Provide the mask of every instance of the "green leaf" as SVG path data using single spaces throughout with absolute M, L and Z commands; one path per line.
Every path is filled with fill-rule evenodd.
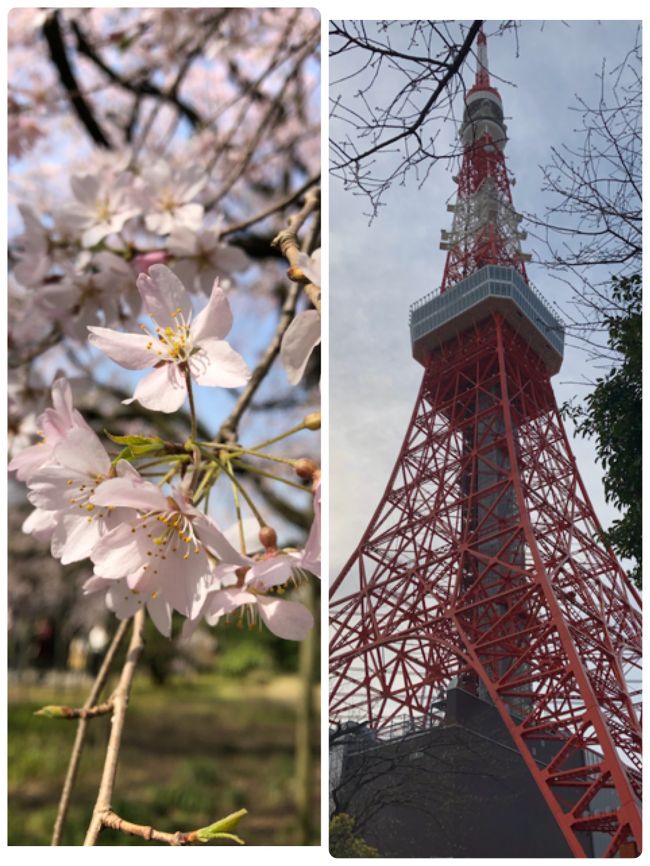
M 150 447 L 154 445 L 158 448 L 164 444 L 159 437 L 148 437 L 135 434 L 125 435 L 115 435 L 106 430 L 104 431 L 110 440 L 117 444 L 125 445 L 134 448 L 144 446 L 148 446 Z
M 35 711 L 34 715 L 41 716 L 48 718 L 66 718 L 70 709 L 62 706 L 51 705 L 47 705 L 36 711 Z
M 237 844 L 244 845 L 245 843 L 242 839 L 229 831 L 233 830 L 239 822 L 247 813 L 247 809 L 243 809 L 231 814 L 208 826 L 200 829 L 196 831 L 196 838 L 199 842 L 204 843 L 219 838 L 229 839 L 236 842 Z

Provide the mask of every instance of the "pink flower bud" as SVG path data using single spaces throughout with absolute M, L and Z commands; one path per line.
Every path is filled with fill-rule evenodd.
M 141 254 L 136 256 L 131 263 L 136 275 L 148 272 L 149 267 L 155 264 L 163 264 L 167 261 L 168 255 L 167 251 L 163 250 L 159 250 Z

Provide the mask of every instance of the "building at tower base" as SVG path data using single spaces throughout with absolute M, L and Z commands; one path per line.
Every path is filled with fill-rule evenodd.
M 490 702 L 455 686 L 438 703 L 437 710 L 443 709 L 445 715 L 414 720 L 404 718 L 377 734 L 366 726 L 352 723 L 334 732 L 331 751 L 330 809 L 353 815 L 359 834 L 384 857 L 452 857 L 559 858 L 573 855 L 495 707 Z M 583 840 L 586 856 L 602 857 L 610 839 L 605 834 L 588 833 Z M 609 791 L 602 791 L 595 808 L 604 810 L 614 802 Z M 540 767 L 553 752 L 540 743 L 536 748 Z M 574 800 L 580 796 L 576 787 Z

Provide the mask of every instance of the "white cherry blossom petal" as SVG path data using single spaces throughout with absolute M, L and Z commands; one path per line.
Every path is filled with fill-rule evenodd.
M 43 510 L 36 507 L 24 521 L 21 528 L 24 533 L 33 535 L 37 539 L 46 541 L 50 539 L 57 525 L 56 512 Z
M 285 583 L 291 576 L 292 571 L 298 564 L 295 558 L 288 555 L 279 555 L 268 559 L 256 562 L 252 567 L 246 579 L 246 584 L 260 590 L 265 590 Z
M 232 612 L 242 605 L 249 604 L 255 605 L 257 601 L 257 596 L 245 590 L 234 587 L 216 591 L 210 594 L 205 605 L 205 618 L 208 625 L 213 626 L 223 616 Z
M 239 387 L 245 384 L 250 378 L 250 371 L 243 357 L 226 342 L 222 340 L 207 339 L 202 341 L 199 349 L 190 359 L 190 369 L 192 376 L 199 385 L 229 388 Z
M 166 413 L 176 412 L 183 405 L 187 393 L 185 381 L 174 365 L 165 363 L 142 379 L 136 387 L 133 397 L 123 401 L 126 405 L 136 400 L 140 402 L 145 408 Z
M 257 599 L 260 616 L 270 630 L 279 637 L 288 640 L 304 640 L 315 623 L 312 614 L 303 604 L 270 596 L 258 596 Z
M 172 606 L 159 594 L 150 594 L 146 602 L 147 611 L 159 632 L 164 636 L 171 637 L 172 615 Z
M 55 531 L 52 541 L 52 551 L 54 556 L 60 559 L 61 563 L 65 565 L 83 560 L 89 556 L 102 535 L 100 522 L 93 520 L 86 515 L 69 514 L 62 515 Z
M 285 332 L 282 342 L 280 353 L 281 360 L 286 371 L 290 383 L 296 385 L 302 377 L 309 358 L 315 347 L 321 342 L 321 316 L 316 310 L 308 310 L 302 312 L 295 317 Z
M 133 527 L 128 524 L 124 524 L 112 530 L 102 537 L 92 551 L 91 558 L 95 567 L 95 573 L 99 576 L 110 580 L 128 577 L 138 578 L 141 572 L 142 564 L 146 559 L 147 538 L 141 533 L 132 531 Z
M 165 511 L 169 507 L 165 496 L 159 487 L 139 477 L 135 479 L 130 477 L 119 477 L 106 480 L 99 484 L 90 500 L 93 504 L 106 507 L 122 507 L 133 508 L 143 512 L 154 511 Z
M 225 563 L 229 565 L 245 566 L 249 564 L 249 560 L 236 550 L 226 536 L 210 518 L 200 512 L 196 512 L 193 523 L 197 534 L 205 546 Z
M 149 267 L 148 272 L 140 274 L 137 280 L 137 285 L 148 312 L 160 327 L 176 327 L 175 312 L 180 309 L 186 321 L 189 321 L 192 310 L 190 298 L 183 285 L 176 275 L 164 265 L 156 264 Z
M 321 284 L 321 249 L 316 249 L 310 258 L 305 252 L 299 252 L 297 260 L 297 265 L 303 272 L 310 282 L 320 288 Z
M 210 339 L 223 340 L 231 330 L 233 322 L 233 317 L 229 301 L 223 290 L 219 285 L 217 277 L 214 282 L 208 303 L 196 317 L 191 327 L 192 338 L 197 343 Z
M 111 461 L 98 436 L 90 428 L 80 430 L 73 430 L 54 448 L 54 457 L 63 467 L 77 473 L 91 476 L 106 475 L 110 472 Z
M 97 326 L 89 326 L 90 335 L 88 339 L 89 343 L 101 351 L 114 361 L 126 369 L 137 370 L 154 366 L 158 359 L 151 350 L 152 344 L 152 338 L 142 334 L 125 333 Z

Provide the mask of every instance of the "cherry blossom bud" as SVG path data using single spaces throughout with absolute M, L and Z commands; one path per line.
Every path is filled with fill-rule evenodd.
M 310 281 L 308 279 L 302 270 L 299 267 L 293 266 L 287 270 L 287 275 L 292 281 L 306 283 Z
M 275 530 L 268 526 L 263 526 L 260 530 L 259 535 L 259 539 L 262 545 L 267 549 L 277 549 L 277 534 Z
M 168 252 L 164 250 L 156 250 L 135 256 L 131 264 L 136 274 L 147 273 L 150 266 L 156 264 L 165 264 L 169 256 Z
M 320 429 L 321 425 L 321 412 L 314 412 L 307 415 L 304 420 L 304 425 L 307 429 L 315 431 Z
M 294 470 L 299 477 L 310 481 L 318 470 L 318 467 L 315 462 L 307 458 L 303 458 L 296 461 L 294 465 Z

